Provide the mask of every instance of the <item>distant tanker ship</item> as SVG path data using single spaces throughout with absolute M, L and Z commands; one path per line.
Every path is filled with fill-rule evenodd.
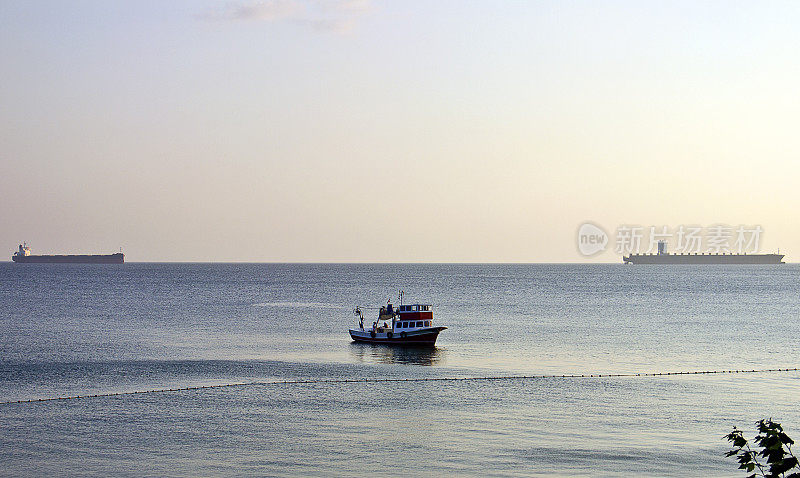
M 111 264 L 120 264 L 124 263 L 124 256 L 123 252 L 105 255 L 32 255 L 28 246 L 25 244 L 19 246 L 19 250 L 12 255 L 12 261 L 20 263 L 88 263 Z
M 657 254 L 632 254 L 623 257 L 624 264 L 744 264 L 783 264 L 784 255 L 780 254 L 762 254 L 704 253 L 688 253 L 672 254 L 667 252 L 666 247 L 666 242 L 659 241 Z

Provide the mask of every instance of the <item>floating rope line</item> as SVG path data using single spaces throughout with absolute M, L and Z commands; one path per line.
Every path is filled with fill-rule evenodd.
M 446 382 L 469 381 L 489 381 L 551 379 L 609 378 L 647 377 L 749 373 L 791 372 L 800 370 L 796 368 L 775 368 L 771 369 L 692 371 L 633 373 L 577 374 L 549 374 L 466 377 L 391 378 L 335 379 L 322 379 L 270 381 L 257 381 L 171 388 L 152 389 L 148 390 L 79 395 L 5 401 L 0 401 L 0 405 L 68 400 L 135 395 L 143 394 L 188 391 L 253 386 L 312 384 L 380 383 L 407 382 Z

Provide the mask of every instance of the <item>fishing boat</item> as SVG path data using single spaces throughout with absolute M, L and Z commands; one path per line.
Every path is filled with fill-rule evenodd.
M 402 345 L 434 345 L 440 332 L 448 327 L 433 325 L 433 313 L 431 304 L 417 304 L 401 305 L 395 309 L 390 302 L 385 307 L 381 307 L 378 314 L 378 319 L 373 322 L 371 326 L 365 327 L 363 314 L 359 306 L 353 311 L 359 319 L 359 324 L 357 328 L 350 328 L 349 332 L 353 341 L 377 344 Z

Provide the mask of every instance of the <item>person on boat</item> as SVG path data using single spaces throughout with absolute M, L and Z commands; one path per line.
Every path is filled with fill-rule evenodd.
M 391 303 L 391 300 L 389 300 L 386 307 L 387 311 L 388 314 L 391 315 L 393 314 L 393 307 Z

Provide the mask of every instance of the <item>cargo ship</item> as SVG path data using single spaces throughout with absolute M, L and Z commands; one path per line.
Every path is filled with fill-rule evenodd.
M 676 254 L 667 252 L 666 242 L 660 241 L 658 244 L 658 252 L 654 254 L 631 254 L 623 257 L 624 264 L 701 264 L 705 265 L 722 264 L 784 264 L 783 260 L 784 255 L 778 253 L 772 254 L 707 253 L 680 253 Z
M 19 245 L 19 250 L 13 254 L 12 261 L 19 263 L 85 263 L 108 264 L 120 264 L 124 263 L 124 255 L 122 252 L 105 255 L 32 255 L 29 248 L 26 243 Z

